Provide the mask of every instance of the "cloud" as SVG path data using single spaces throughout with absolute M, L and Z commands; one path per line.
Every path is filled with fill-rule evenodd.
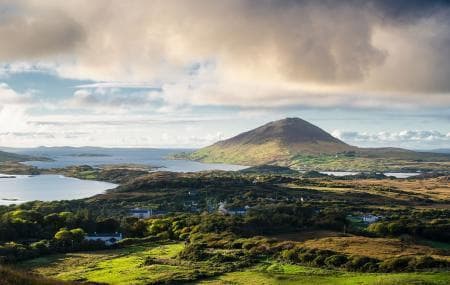
M 28 128 L 27 121 L 28 116 L 27 112 L 29 108 L 33 106 L 35 102 L 32 92 L 19 93 L 12 89 L 5 83 L 0 83 L 0 130 L 5 131 L 18 131 L 23 130 Z
M 155 96 L 152 92 L 148 91 L 130 92 L 124 92 L 121 88 L 99 87 L 94 89 L 80 89 L 76 90 L 71 98 L 65 101 L 64 105 L 68 108 L 79 108 L 96 112 L 102 112 L 105 110 L 114 111 L 125 111 L 131 108 L 133 111 L 142 110 L 150 110 L 157 101 L 160 96 Z
M 118 88 L 137 89 L 153 89 L 160 90 L 152 84 L 143 82 L 97 82 L 95 83 L 85 84 L 74 86 L 77 88 Z
M 450 56 L 450 27 L 449 6 L 446 1 L 338 1 L 248 0 L 212 1 L 208 0 L 186 1 L 35 1 L 2 1 L 1 7 L 0 36 L 9 40 L 0 46 L 0 62 L 25 61 L 39 62 L 64 77 L 106 82 L 122 82 L 130 86 L 145 82 L 147 86 L 162 87 L 166 103 L 178 106 L 192 105 L 284 106 L 295 105 L 326 107 L 348 105 L 360 108 L 439 106 L 450 106 Z M 207 76 L 195 69 L 199 63 L 202 69 L 205 63 L 212 75 Z
M 391 146 L 393 145 L 409 147 L 422 147 L 427 146 L 427 148 L 440 147 L 448 147 L 450 144 L 450 132 L 446 134 L 435 130 L 404 130 L 396 132 L 390 132 L 386 131 L 375 133 L 349 131 L 335 130 L 332 135 L 344 141 L 358 145 L 385 146 Z
M 22 105 L 29 104 L 33 101 L 31 92 L 27 92 L 23 94 L 18 93 L 9 87 L 6 83 L 1 83 L 0 81 L 0 109 L 6 107 L 6 106 L 17 105 Z
M 2 1 L 0 8 L 1 21 L 0 24 L 0 39 L 8 39 L 2 41 L 2 45 L 0 49 L 0 59 L 8 61 L 26 59 L 41 59 L 50 56 L 65 54 L 73 50 L 76 46 L 83 38 L 83 28 L 72 18 L 67 13 L 60 9 L 50 7 L 42 8 L 38 5 L 32 4 L 28 5 L 23 1 Z

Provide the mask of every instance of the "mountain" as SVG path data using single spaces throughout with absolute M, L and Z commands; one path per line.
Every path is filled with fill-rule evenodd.
M 299 118 L 287 118 L 282 120 L 274 121 L 226 140 L 220 141 L 212 145 L 193 152 L 175 156 L 175 158 L 188 159 L 213 163 L 228 163 L 252 166 L 259 165 L 271 165 L 286 166 L 304 170 L 331 171 L 404 171 L 408 172 L 423 171 L 450 171 L 450 155 L 426 152 L 419 152 L 398 148 L 361 148 L 349 145 L 316 126 Z
M 450 154 L 450 148 L 443 148 L 439 149 L 427 150 L 427 152 L 438 153 Z
M 287 118 L 285 119 L 271 122 L 252 130 L 245 132 L 226 140 L 220 141 L 210 146 L 201 149 L 190 154 L 190 159 L 198 160 L 208 162 L 223 162 L 247 165 L 271 164 L 286 165 L 290 165 L 289 161 L 295 156 L 301 154 L 315 155 L 326 154 L 333 154 L 352 151 L 358 149 L 343 142 L 316 126 L 306 121 L 299 118 Z

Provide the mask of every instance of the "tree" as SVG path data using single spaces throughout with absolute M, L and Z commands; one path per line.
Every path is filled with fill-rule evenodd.
M 377 235 L 385 236 L 388 233 L 388 229 L 386 224 L 382 222 L 378 222 L 376 223 L 370 224 L 367 229 L 368 231 Z
M 58 241 L 64 242 L 71 241 L 72 239 L 72 232 L 70 231 L 66 228 L 61 228 L 54 236 L 54 238 Z
M 70 230 L 72 240 L 76 243 L 81 243 L 83 241 L 86 234 L 81 228 L 78 228 Z

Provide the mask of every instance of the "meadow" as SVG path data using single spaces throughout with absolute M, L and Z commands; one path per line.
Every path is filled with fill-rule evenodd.
M 195 284 L 259 284 L 264 285 L 279 284 L 283 285 L 302 284 L 333 285 L 331 284 L 362 285 L 426 284 L 444 285 L 450 282 L 450 272 L 390 273 L 358 273 L 324 269 L 283 263 L 273 260 L 265 260 L 255 266 L 249 268 L 221 274 L 214 277 L 207 277 L 191 282 L 187 280 L 183 281 L 183 276 L 193 269 L 186 265 L 146 265 L 145 261 L 147 257 L 176 261 L 175 257 L 184 245 L 177 243 L 170 243 L 168 244 L 150 244 L 130 247 L 125 250 L 113 250 L 94 253 L 81 253 L 50 256 L 31 260 L 20 264 L 20 268 L 57 279 L 68 281 L 105 283 L 110 284 L 159 284 L 176 279 L 178 283 Z
M 68 281 L 87 282 L 85 281 L 112 284 L 147 284 L 158 281 L 158 282 L 175 278 L 182 278 L 182 275 L 188 273 L 193 270 L 185 265 L 154 264 L 146 265 L 147 258 L 157 258 L 163 260 L 171 260 L 175 261 L 175 257 L 183 247 L 183 243 L 163 243 L 159 244 L 151 243 L 141 245 L 131 246 L 123 249 L 61 254 L 52 255 L 29 260 L 20 264 L 18 267 L 24 270 L 31 270 L 35 273 L 48 277 Z
M 342 272 L 288 264 L 282 264 L 275 262 L 268 262 L 246 270 L 228 273 L 208 280 L 201 281 L 197 284 L 223 285 L 228 284 L 239 284 L 284 285 L 304 284 L 327 285 L 387 285 L 414 284 L 442 285 L 450 283 L 450 274 L 447 272 L 406 273 L 376 274 L 378 273 L 354 273 Z

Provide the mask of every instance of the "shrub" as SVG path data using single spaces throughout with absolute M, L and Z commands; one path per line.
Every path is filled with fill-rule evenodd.
M 378 261 L 378 260 L 371 258 L 363 256 L 352 256 L 347 263 L 346 266 L 347 269 L 355 271 L 365 271 L 371 269 Z
M 170 233 L 166 231 L 159 233 L 156 235 L 159 239 L 164 240 L 166 240 L 170 238 Z
M 308 263 L 312 262 L 315 258 L 316 257 L 315 255 L 311 253 L 305 252 L 306 253 L 302 253 L 298 255 L 298 259 L 303 263 Z
M 299 261 L 298 257 L 298 253 L 296 248 L 291 249 L 283 250 L 281 253 L 281 257 L 286 261 L 292 262 L 296 262 Z
M 405 257 L 400 257 L 388 259 L 380 263 L 380 270 L 384 272 L 394 272 L 407 271 L 409 268 L 409 264 L 413 262 L 414 261 L 414 257 L 410 257 L 404 256 Z
M 179 258 L 194 261 L 200 261 L 205 260 L 210 256 L 206 253 L 205 248 L 206 250 L 206 245 L 201 243 L 194 243 L 186 246 L 179 254 Z
M 345 255 L 336 254 L 338 255 L 333 255 L 326 258 L 324 262 L 328 267 L 340 267 L 346 263 L 347 263 L 348 259 Z
M 320 267 L 324 265 L 325 265 L 325 259 L 329 256 L 325 255 L 320 254 L 316 255 L 316 256 L 312 262 L 313 265 Z

